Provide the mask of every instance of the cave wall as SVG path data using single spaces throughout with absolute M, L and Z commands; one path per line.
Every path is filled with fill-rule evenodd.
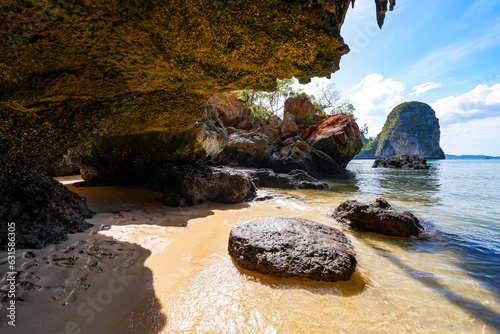
M 315 76 L 328 76 L 338 70 L 341 56 L 349 51 L 340 34 L 340 27 L 353 0 L 186 0 L 180 1 L 164 0 L 150 1 L 128 0 L 4 0 L 0 4 L 0 142 L 0 236 L 5 237 L 4 229 L 8 221 L 15 220 L 22 224 L 42 222 L 49 224 L 79 222 L 90 215 L 82 198 L 68 200 L 62 192 L 46 190 L 58 188 L 57 184 L 46 179 L 48 167 L 68 149 L 87 140 L 105 136 L 131 135 L 157 131 L 176 132 L 188 129 L 204 115 L 204 104 L 212 94 L 238 89 L 273 90 L 277 79 L 296 77 L 303 83 Z M 388 5 L 387 0 L 375 0 L 380 23 Z M 37 208 L 51 207 L 43 219 L 39 217 Z M 15 199 L 14 205 L 5 199 Z

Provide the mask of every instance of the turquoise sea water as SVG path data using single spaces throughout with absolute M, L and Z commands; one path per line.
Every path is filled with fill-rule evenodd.
M 479 299 L 465 297 L 455 289 L 458 278 L 453 275 L 434 276 L 432 266 L 447 266 L 466 275 L 469 281 L 494 295 L 500 297 L 500 160 L 429 160 L 430 170 L 405 170 L 372 168 L 373 160 L 354 160 L 349 164 L 347 173 L 327 181 L 333 189 L 344 192 L 353 198 L 365 201 L 373 200 L 377 197 L 384 197 L 395 205 L 409 210 L 424 220 L 427 230 L 424 237 L 407 243 L 408 252 L 415 254 L 433 253 L 436 262 L 421 263 L 419 271 L 408 268 L 409 274 L 433 286 L 454 303 L 458 304 L 493 328 L 500 330 L 500 314 L 492 309 L 498 308 L 499 298 L 494 308 Z

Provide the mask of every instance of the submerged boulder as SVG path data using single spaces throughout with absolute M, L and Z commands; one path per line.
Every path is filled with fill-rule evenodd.
M 272 217 L 247 223 L 233 229 L 230 233 L 228 247 L 229 254 L 238 265 L 242 268 L 273 276 L 307 278 L 314 280 L 332 282 L 344 280 L 349 280 L 355 269 L 357 263 L 353 246 L 343 233 L 331 227 L 303 219 L 279 217 Z
M 384 199 L 378 198 L 374 203 L 361 203 L 355 200 L 345 201 L 338 206 L 333 213 L 333 217 L 347 227 L 355 230 L 364 231 L 368 231 L 382 234 L 390 236 L 398 236 L 402 237 L 417 236 L 423 228 L 419 223 L 419 219 L 410 212 L 393 209 L 391 205 Z
M 389 158 L 383 159 L 376 159 L 372 166 L 374 168 L 392 168 L 413 169 L 428 169 L 431 167 L 426 163 L 427 159 L 416 156 L 403 155 L 400 155 Z

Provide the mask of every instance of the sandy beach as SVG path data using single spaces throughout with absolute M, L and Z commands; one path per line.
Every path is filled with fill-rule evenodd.
M 411 253 L 406 252 L 404 243 L 369 234 L 363 237 L 353 232 L 344 231 L 354 244 L 359 262 L 355 273 L 350 281 L 333 283 L 315 282 L 303 279 L 278 279 L 238 269 L 227 254 L 227 240 L 231 229 L 248 221 L 276 215 L 309 219 L 341 229 L 341 225 L 328 216 L 332 207 L 346 196 L 341 193 L 330 193 L 330 197 L 322 197 L 319 191 L 290 191 L 281 193 L 314 197 L 314 202 L 308 199 L 281 199 L 232 205 L 208 203 L 186 209 L 162 206 L 154 200 L 159 194 L 141 188 L 125 187 L 76 188 L 72 184 L 77 177 L 58 178 L 72 190 L 87 198 L 89 207 L 98 214 L 89 221 L 95 226 L 86 232 L 71 235 L 66 242 L 39 250 L 19 250 L 17 254 L 18 280 L 19 286 L 17 324 L 15 328 L 8 328 L 7 333 L 301 333 L 364 332 L 369 331 L 412 332 L 418 327 L 424 332 L 459 332 L 466 331 L 489 332 L 483 323 L 427 283 L 409 275 L 408 270 L 420 270 Z M 494 303 L 495 298 L 470 282 L 463 287 L 467 294 Z M 439 261 L 431 255 L 426 260 L 426 265 L 434 266 L 437 274 L 455 269 L 439 267 Z M 2 256 L 1 271 L 6 269 L 6 261 Z

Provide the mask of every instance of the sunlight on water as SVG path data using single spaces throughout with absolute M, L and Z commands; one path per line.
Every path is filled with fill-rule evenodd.
M 304 200 L 290 199 L 238 206 L 207 205 L 202 209 L 212 211 L 171 236 L 174 240 L 162 251 L 145 262 L 151 268 L 155 277 L 155 293 L 167 322 L 163 328 L 156 328 L 154 319 L 149 319 L 149 328 L 144 330 L 162 333 L 468 333 L 493 333 L 500 330 L 500 271 L 499 232 L 500 220 L 496 208 L 500 207 L 499 185 L 500 163 L 436 161 L 428 171 L 406 171 L 371 169 L 371 161 L 354 161 L 349 165 L 349 174 L 328 180 L 333 190 L 279 191 L 286 194 L 304 196 Z M 309 219 L 341 229 L 341 225 L 328 216 L 339 203 L 348 199 L 372 200 L 381 195 L 397 206 L 411 210 L 422 219 L 427 229 L 423 237 L 416 239 L 389 238 L 372 233 L 344 231 L 355 246 L 358 262 L 356 273 L 349 282 L 327 283 L 269 277 L 237 268 L 227 254 L 227 240 L 230 229 L 252 220 L 277 215 Z M 135 320 L 144 324 L 144 316 L 152 306 L 145 303 L 135 313 Z M 128 328 L 139 329 L 134 324 Z

